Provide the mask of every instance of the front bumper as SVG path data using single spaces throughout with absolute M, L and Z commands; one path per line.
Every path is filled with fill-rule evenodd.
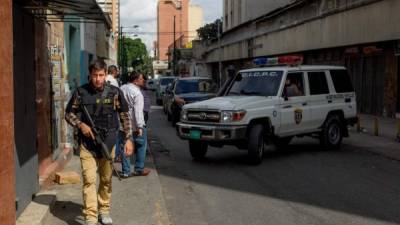
M 191 124 L 179 122 L 177 124 L 178 136 L 182 139 L 193 139 L 190 134 L 192 130 L 201 131 L 200 139 L 196 139 L 194 140 L 211 141 L 227 141 L 242 140 L 246 138 L 246 134 L 247 126 L 238 126 L 216 125 L 207 125 Z

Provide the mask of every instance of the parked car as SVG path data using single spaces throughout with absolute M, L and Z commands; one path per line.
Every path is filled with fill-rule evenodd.
M 165 92 L 166 87 L 176 79 L 176 77 L 170 76 L 166 77 L 161 77 L 159 78 L 156 90 L 156 101 L 157 105 L 162 105 L 162 102 L 163 96 Z
M 308 136 L 318 138 L 322 146 L 329 149 L 335 149 L 341 146 L 342 138 L 350 136 L 347 127 L 357 122 L 356 97 L 350 78 L 345 67 L 337 66 L 284 66 L 282 67 L 274 67 L 258 68 L 239 71 L 227 89 L 223 96 L 196 103 L 185 105 L 181 117 L 181 122 L 177 124 L 179 136 L 183 139 L 189 140 L 189 147 L 192 157 L 196 159 L 203 158 L 206 154 L 208 146 L 221 147 L 225 145 L 234 145 L 241 149 L 246 149 L 252 162 L 261 164 L 265 146 L 272 143 L 279 148 L 286 146 L 295 136 L 299 137 Z
M 157 87 L 157 79 L 149 79 L 146 84 L 147 89 L 153 91 L 155 91 Z
M 167 103 L 170 96 L 170 93 L 172 93 L 172 89 L 174 84 L 174 82 L 171 83 L 166 87 L 165 92 L 163 96 L 162 102 L 163 108 L 164 115 L 165 114 L 167 114 Z
M 178 78 L 173 82 L 165 95 L 165 106 L 168 120 L 171 121 L 174 126 L 178 122 L 179 122 L 181 110 L 183 105 L 192 103 L 209 99 L 215 97 L 217 89 L 216 84 L 210 78 L 202 77 L 186 77 L 184 78 Z

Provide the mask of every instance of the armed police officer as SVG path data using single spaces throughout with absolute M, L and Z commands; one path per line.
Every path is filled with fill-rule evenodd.
M 125 134 L 125 139 L 124 154 L 131 155 L 133 151 L 131 124 L 128 112 L 128 106 L 120 89 L 105 82 L 107 66 L 102 60 L 95 60 L 89 67 L 89 83 L 77 88 L 67 106 L 65 120 L 71 125 L 79 129 L 80 158 L 82 171 L 83 183 L 83 214 L 86 225 L 93 225 L 97 224 L 98 220 L 103 224 L 112 224 L 112 220 L 110 216 L 110 208 L 112 170 L 112 165 L 109 160 L 105 157 L 103 150 L 95 138 L 96 132 L 100 133 L 102 138 L 103 142 L 111 152 L 113 158 L 116 152 L 114 148 L 119 128 L 119 119 Z M 97 170 L 100 179 L 98 191 L 96 188 Z M 89 116 L 85 116 L 84 111 L 87 109 Z M 91 127 L 91 121 L 95 127 Z

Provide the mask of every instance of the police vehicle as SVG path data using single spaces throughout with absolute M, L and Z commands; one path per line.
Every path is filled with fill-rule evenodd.
M 356 111 L 356 96 L 349 76 L 345 67 L 339 66 L 314 66 L 298 65 L 298 57 L 288 57 L 267 59 L 274 62 L 290 64 L 281 66 L 270 66 L 239 71 L 234 78 L 222 96 L 205 101 L 184 105 L 181 115 L 181 121 L 177 125 L 178 134 L 180 138 L 188 140 L 190 152 L 194 159 L 200 159 L 206 155 L 208 146 L 219 147 L 226 145 L 234 145 L 241 149 L 247 149 L 249 158 L 256 164 L 261 163 L 265 147 L 269 144 L 274 144 L 279 148 L 287 145 L 295 136 L 299 137 L 310 136 L 318 138 L 322 146 L 331 149 L 340 148 L 343 137 L 349 137 L 347 126 L 357 123 Z M 268 64 L 265 59 L 263 64 Z

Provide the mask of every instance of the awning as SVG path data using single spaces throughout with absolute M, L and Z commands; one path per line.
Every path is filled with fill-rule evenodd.
M 22 3 L 24 8 L 31 11 L 34 16 L 40 18 L 45 19 L 50 22 L 72 22 L 95 23 L 105 23 L 109 27 L 111 27 L 111 21 L 109 13 L 104 13 L 96 1 L 97 0 L 33 0 L 29 1 L 23 0 L 16 2 Z

